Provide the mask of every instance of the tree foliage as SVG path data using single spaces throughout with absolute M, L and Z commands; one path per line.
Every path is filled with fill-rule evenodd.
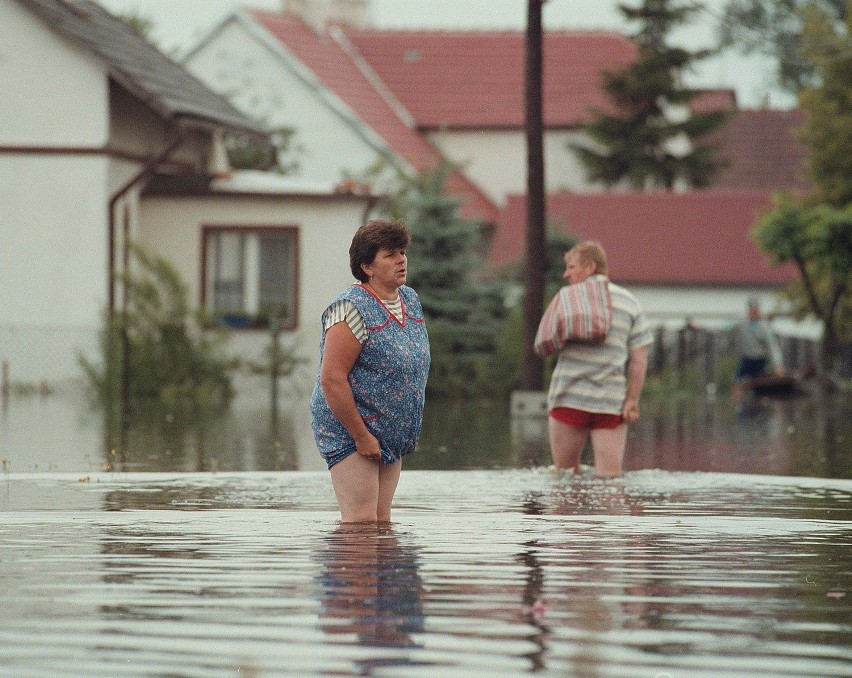
M 809 170 L 815 187 L 812 193 L 795 199 L 786 195 L 777 198 L 774 209 L 763 215 L 752 234 L 761 248 L 770 254 L 774 263 L 793 262 L 801 280 L 787 291 L 800 315 L 811 314 L 824 324 L 822 366 L 827 370 L 831 369 L 838 341 L 852 338 L 852 158 L 852 37 L 849 30 L 852 19 L 847 15 L 847 29 L 839 30 L 829 14 L 812 6 L 805 14 L 803 52 L 813 65 L 818 85 L 807 89 L 800 95 L 801 105 L 809 115 L 800 137 L 808 149 Z
M 503 321 L 507 314 L 502 284 L 483 280 L 479 275 L 482 267 L 477 251 L 480 240 L 479 222 L 459 217 L 460 200 L 446 194 L 445 184 L 454 167 L 447 162 L 411 178 L 400 177 L 400 183 L 391 206 L 392 216 L 403 219 L 413 234 L 409 249 L 408 284 L 417 290 L 426 315 L 432 350 L 432 365 L 428 386 L 430 393 L 444 395 L 489 395 L 500 389 L 492 372 L 494 354 Z
M 625 181 L 634 189 L 672 188 L 681 180 L 693 187 L 708 187 L 722 165 L 711 147 L 703 143 L 704 136 L 721 126 L 729 115 L 725 112 L 696 113 L 679 118 L 671 114 L 674 107 L 686 108 L 700 92 L 681 85 L 681 76 L 697 62 L 711 54 L 709 50 L 693 51 L 667 45 L 667 39 L 672 28 L 687 22 L 700 8 L 700 3 L 677 4 L 677 0 L 644 0 L 638 8 L 619 5 L 621 12 L 630 20 L 640 25 L 631 37 L 638 49 L 637 60 L 626 68 L 603 73 L 604 89 L 613 105 L 614 113 L 609 114 L 597 109 L 592 111 L 594 119 L 580 128 L 592 140 L 592 144 L 577 143 L 569 146 L 576 152 L 587 169 L 590 180 L 610 187 Z M 676 147 L 688 140 L 689 150 L 681 150 Z
M 788 290 L 787 294 L 800 318 L 812 313 L 824 326 L 822 363 L 824 370 L 830 370 L 839 341 L 852 339 L 852 248 L 852 203 L 843 209 L 824 204 L 809 207 L 782 196 L 776 199 L 775 208 L 763 215 L 753 232 L 753 236 L 762 250 L 769 253 L 773 264 L 794 263 L 801 279 Z
M 808 161 L 809 175 L 817 188 L 815 199 L 841 208 L 852 203 L 852 15 L 847 16 L 845 27 L 838 27 L 829 14 L 812 8 L 806 15 L 807 20 L 803 33 L 803 53 L 814 66 L 818 84 L 803 91 L 800 96 L 800 104 L 807 114 L 807 120 L 798 138 L 809 148 Z
M 818 76 L 811 61 L 802 53 L 805 22 L 803 12 L 816 9 L 822 11 L 829 20 L 837 26 L 841 26 L 847 13 L 847 0 L 729 0 L 718 22 L 717 29 L 720 48 L 734 47 L 744 54 L 763 54 L 777 60 L 777 81 L 782 88 L 792 93 L 797 93 L 806 87 L 816 85 Z

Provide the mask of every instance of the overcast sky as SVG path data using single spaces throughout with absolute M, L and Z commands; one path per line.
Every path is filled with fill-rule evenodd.
M 386 28 L 504 29 L 525 29 L 527 0 L 370 0 L 370 20 L 374 26 Z M 180 54 L 196 43 L 209 29 L 235 9 L 246 7 L 275 10 L 282 6 L 281 0 L 97 0 L 109 10 L 119 14 L 134 13 L 150 18 L 156 27 L 153 37 L 162 48 Z M 745 108 L 759 107 L 767 95 L 772 107 L 788 107 L 794 104 L 791 98 L 772 89 L 772 68 L 764 59 L 747 58 L 732 54 L 705 61 L 690 78 L 691 84 L 704 87 L 730 87 L 736 90 L 740 105 Z M 543 19 L 546 28 L 627 30 L 618 8 L 619 0 L 548 0 L 544 6 Z M 704 10 L 691 27 L 680 30 L 674 38 L 692 48 L 708 46 L 713 44 L 715 20 L 720 14 L 727 0 L 706 0 Z M 627 0 L 630 4 L 637 5 L 639 0 Z

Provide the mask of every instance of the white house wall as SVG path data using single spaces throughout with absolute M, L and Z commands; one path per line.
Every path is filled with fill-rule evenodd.
M 453 162 L 460 164 L 467 176 L 475 183 L 498 205 L 505 206 L 507 194 L 526 193 L 527 170 L 526 163 L 527 154 L 525 134 L 522 130 L 443 130 L 431 133 L 430 137 L 443 154 Z M 574 153 L 567 148 L 567 144 L 580 136 L 575 132 L 564 130 L 555 130 L 544 133 L 545 182 L 548 193 L 560 190 L 589 191 L 595 188 L 587 182 L 585 170 Z
M 282 61 L 283 57 L 275 52 L 282 47 L 267 44 L 253 34 L 242 24 L 231 21 L 190 57 L 184 66 L 215 91 L 229 98 L 236 107 L 247 115 L 264 122 L 272 128 L 288 128 L 296 130 L 292 142 L 299 152 L 296 156 L 299 166 L 293 175 L 308 179 L 335 183 L 347 177 L 359 176 L 379 158 L 376 148 L 355 131 L 352 124 L 330 107 L 327 97 L 334 96 L 308 83 Z
M 293 347 L 306 361 L 299 379 L 282 382 L 282 401 L 296 438 L 295 442 L 299 469 L 318 470 L 325 468 L 317 454 L 311 431 L 308 399 L 319 365 L 320 317 L 327 305 L 337 294 L 354 281 L 348 266 L 348 247 L 363 215 L 364 202 L 355 200 L 296 198 L 287 201 L 248 196 L 244 199 L 206 198 L 147 198 L 142 201 L 141 222 L 145 225 L 139 239 L 146 246 L 166 257 L 178 268 L 189 288 L 191 302 L 198 306 L 201 299 L 201 239 L 203 226 L 297 226 L 299 230 L 299 282 L 300 298 L 297 331 L 283 333 L 282 343 Z M 228 349 L 243 358 L 257 360 L 269 343 L 269 335 L 266 331 L 236 330 L 230 334 Z M 258 398 L 268 399 L 268 385 L 254 381 L 255 391 L 247 381 L 238 385 L 241 400 L 234 404 L 237 412 L 255 406 Z
M 100 65 L 90 56 L 61 38 L 15 0 L 0 0 L 0 129 L 0 144 L 79 145 L 103 146 L 107 138 L 107 80 Z
M 82 376 L 76 354 L 93 352 L 106 299 L 107 203 L 106 177 L 108 161 L 104 156 L 78 153 L 79 149 L 101 148 L 108 137 L 106 74 L 91 57 L 56 35 L 14 0 L 0 0 L 0 145 L 17 149 L 0 152 L 0 361 L 8 362 L 11 381 L 23 383 L 59 382 Z M 55 154 L 42 152 L 51 149 L 62 151 Z

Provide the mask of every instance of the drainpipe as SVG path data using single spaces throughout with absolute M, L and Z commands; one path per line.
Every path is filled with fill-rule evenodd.
M 139 172 L 129 180 L 111 196 L 108 209 L 108 238 L 109 242 L 108 287 L 108 307 L 110 320 L 112 320 L 115 308 L 115 285 L 114 281 L 115 265 L 115 206 L 122 197 L 139 182 L 147 178 L 175 152 L 186 140 L 186 132 L 179 126 L 175 125 L 176 137 L 161 153 L 148 161 Z M 122 248 L 127 249 L 126 241 Z
M 186 136 L 184 129 L 178 125 L 174 125 L 175 139 L 158 155 L 149 160 L 142 168 L 110 197 L 108 219 L 109 223 L 108 320 L 111 333 L 114 322 L 115 304 L 115 268 L 116 258 L 115 247 L 116 235 L 115 212 L 118 201 L 140 182 L 148 178 L 185 142 Z M 122 355 L 121 360 L 120 423 L 120 454 L 125 455 L 129 428 L 129 401 L 130 385 L 129 340 L 127 333 L 126 323 L 122 323 L 121 336 Z M 129 233 L 129 212 L 126 206 L 122 213 L 123 236 L 122 241 L 122 265 L 127 270 L 129 259 L 128 237 Z M 113 343 L 110 336 L 107 342 L 107 379 L 111 378 L 111 366 L 113 362 Z M 110 440 L 107 440 L 106 458 L 111 460 Z M 127 301 L 125 285 L 123 294 L 124 307 Z M 108 402 L 109 411 L 107 416 L 111 417 L 112 408 Z M 112 430 L 112 426 L 108 424 L 108 430 Z

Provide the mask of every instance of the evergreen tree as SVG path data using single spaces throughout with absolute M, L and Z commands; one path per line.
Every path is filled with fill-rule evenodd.
M 393 216 L 404 220 L 413 235 L 409 249 L 408 283 L 417 291 L 424 309 L 432 348 L 432 364 L 428 387 L 431 393 L 445 395 L 486 395 L 497 388 L 488 372 L 501 324 L 506 314 L 502 284 L 483 281 L 477 277 L 482 267 L 476 252 L 480 239 L 478 222 L 458 216 L 461 201 L 446 194 L 445 183 L 454 167 L 444 163 L 411 179 L 405 179 L 392 205 Z
M 641 24 L 631 37 L 637 47 L 637 60 L 625 69 L 603 73 L 604 88 L 615 110 L 611 115 L 598 109 L 594 110 L 594 120 L 580 128 L 592 140 L 592 144 L 570 144 L 588 170 L 589 180 L 611 187 L 625 181 L 635 190 L 660 188 L 671 189 L 681 180 L 693 187 L 708 187 L 721 166 L 712 148 L 702 143 L 702 138 L 725 122 L 729 114 L 722 111 L 689 115 L 682 119 L 674 114 L 673 107 L 686 107 L 700 93 L 681 85 L 681 75 L 695 63 L 711 54 L 710 50 L 692 51 L 667 45 L 667 37 L 673 28 L 686 22 L 701 7 L 700 3 L 674 4 L 678 0 L 644 0 L 638 8 L 618 5 L 627 19 Z M 690 150 L 682 152 L 676 147 L 689 141 Z

